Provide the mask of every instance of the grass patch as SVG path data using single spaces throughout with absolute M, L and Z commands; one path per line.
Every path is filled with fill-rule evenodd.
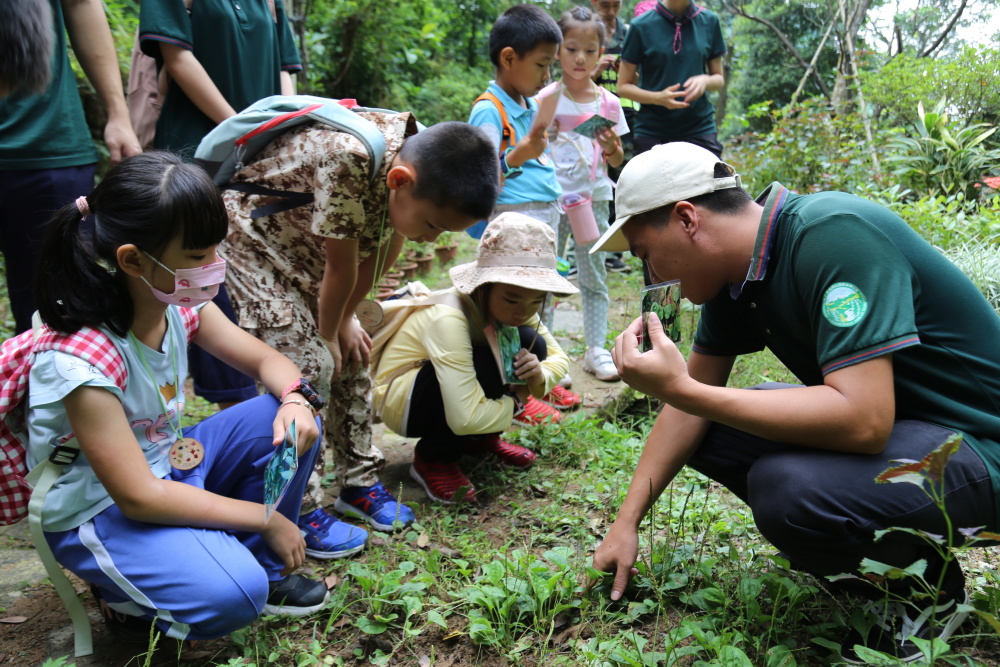
M 177 664 L 262 665 L 564 665 L 657 667 L 661 665 L 781 666 L 838 664 L 832 649 L 845 636 L 856 602 L 829 592 L 823 582 L 793 571 L 758 534 L 749 509 L 719 485 L 686 468 L 659 499 L 641 528 L 639 571 L 621 601 L 610 602 L 606 580 L 590 591 L 585 585 L 593 552 L 618 510 L 658 405 L 647 397 L 628 391 L 598 416 L 576 413 L 560 424 L 512 431 L 509 439 L 533 448 L 540 457 L 534 469 L 520 473 L 484 463 L 466 468 L 483 501 L 477 506 L 426 505 L 416 508 L 421 521 L 399 535 L 374 535 L 365 552 L 348 561 L 309 561 L 310 573 L 332 585 L 331 603 L 322 611 L 304 619 L 266 617 L 231 636 L 232 643 L 209 657 Z M 1000 665 L 1000 642 L 985 620 L 969 621 L 940 664 Z M 994 550 L 979 549 L 960 554 L 978 606 L 994 613 L 1000 598 L 1000 579 Z M 730 386 L 795 380 L 769 351 L 739 358 Z M 617 332 L 638 314 L 639 270 L 608 277 L 613 300 L 612 329 Z M 200 399 L 190 399 L 186 407 L 185 424 L 197 422 L 216 409 Z M 687 304 L 682 322 L 682 352 L 688 352 L 698 313 Z M 447 285 L 447 266 L 437 265 L 424 282 L 433 288 Z M 476 241 L 459 234 L 460 262 L 471 259 Z M 48 664 L 72 665 L 72 659 Z

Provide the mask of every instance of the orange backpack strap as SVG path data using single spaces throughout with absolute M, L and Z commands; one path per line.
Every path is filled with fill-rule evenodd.
M 499 149 L 500 155 L 505 151 L 507 147 L 516 145 L 517 139 L 515 130 L 511 124 L 503 104 L 499 98 L 493 93 L 486 91 L 475 100 L 474 105 L 479 102 L 485 100 L 492 102 L 496 107 L 500 116 L 502 125 L 502 137 Z

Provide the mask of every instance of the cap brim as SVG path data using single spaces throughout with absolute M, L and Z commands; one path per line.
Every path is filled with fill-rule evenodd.
M 621 231 L 622 226 L 631 219 L 632 215 L 626 215 L 616 220 L 597 242 L 595 242 L 590 251 L 591 254 L 599 251 L 618 252 L 628 251 L 630 248 L 628 243 Z

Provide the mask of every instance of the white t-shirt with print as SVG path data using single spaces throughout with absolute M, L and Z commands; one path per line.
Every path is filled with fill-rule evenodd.
M 597 141 L 570 130 L 595 114 L 613 119 L 617 118 L 617 123 L 613 129 L 616 135 L 621 136 L 629 132 L 618 97 L 595 85 L 596 91 L 602 91 L 608 100 L 602 105 L 600 98 L 588 103 L 579 103 L 568 97 L 560 81 L 544 89 L 539 96 L 550 94 L 560 94 L 555 113 L 555 121 L 559 122 L 560 130 L 551 144 L 551 155 L 556 165 L 557 178 L 564 194 L 575 193 L 590 194 L 592 201 L 612 201 L 614 184 L 607 174 L 601 148 Z

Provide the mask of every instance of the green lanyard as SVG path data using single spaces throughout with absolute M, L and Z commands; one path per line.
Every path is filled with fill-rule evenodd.
M 386 217 L 388 209 L 389 195 L 387 195 L 383 210 L 380 230 L 376 252 L 376 264 L 373 275 L 372 284 L 368 298 L 362 301 L 356 306 L 354 314 L 363 327 L 370 330 L 381 325 L 384 320 L 384 312 L 375 299 L 379 282 L 389 250 L 387 246 L 391 243 L 392 237 L 384 244 L 382 238 L 384 234 Z
M 176 415 L 177 424 L 169 417 L 169 412 L 167 404 L 151 370 L 145 355 L 142 350 L 142 343 L 136 338 L 130 329 L 129 335 L 132 342 L 147 374 L 153 385 L 160 402 L 164 417 L 168 422 L 175 434 L 178 440 L 185 438 L 179 426 L 180 418 L 180 412 L 179 408 Z M 176 354 L 171 354 L 175 377 L 175 389 L 178 397 L 183 390 L 180 385 L 177 365 Z M 168 319 L 168 328 L 167 335 L 170 335 Z M 178 406 L 183 404 L 178 400 Z
M 383 238 L 388 208 L 389 194 L 387 194 L 382 216 L 381 221 L 380 231 L 378 239 L 379 244 L 376 249 L 376 263 L 370 295 L 373 299 L 377 292 L 378 281 L 380 280 L 382 272 L 389 251 L 388 246 L 391 244 L 392 238 L 391 234 L 388 241 L 383 244 Z

